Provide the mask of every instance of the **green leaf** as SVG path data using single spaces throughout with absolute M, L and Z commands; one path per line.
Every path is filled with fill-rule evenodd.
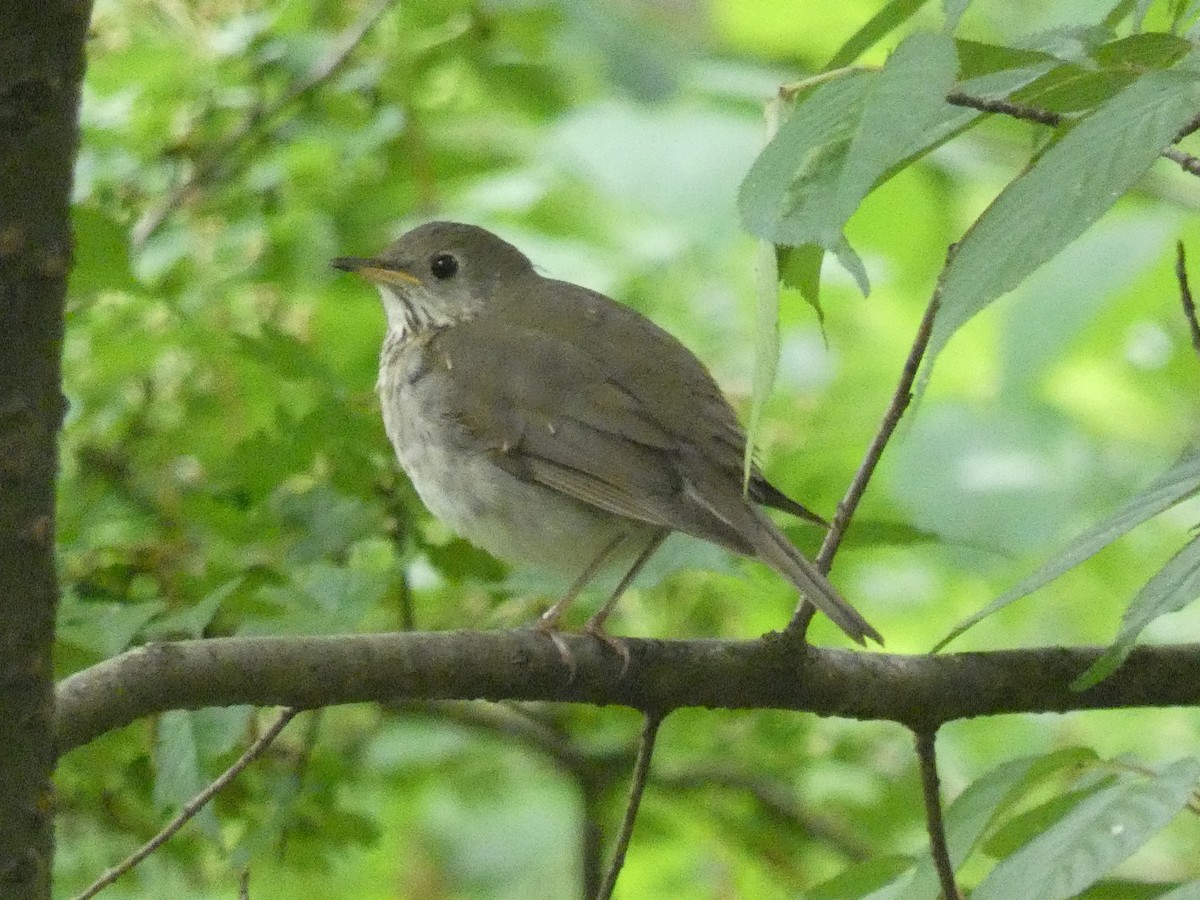
M 1149 32 L 1137 34 L 1111 41 L 1101 46 L 1092 54 L 1092 58 L 1102 66 L 1115 69 L 1124 68 L 1132 72 L 1143 71 L 1147 69 L 1165 69 L 1179 61 L 1191 48 L 1191 44 L 1183 38 L 1166 32 Z
M 1200 879 L 1181 885 L 1173 890 L 1159 896 L 1156 900 L 1200 900 Z
M 896 886 L 905 872 L 911 869 L 911 861 L 906 857 L 893 855 L 873 858 L 848 868 L 833 878 L 816 886 L 803 894 L 806 900 L 846 900 L 852 898 L 892 899 L 901 896 L 889 886 Z
M 795 247 L 776 246 L 776 265 L 780 282 L 784 287 L 797 289 L 804 300 L 814 307 L 820 319 L 823 315 L 819 301 L 821 267 L 824 256 L 824 248 L 810 243 Z
M 921 529 L 907 522 L 878 519 L 867 519 L 856 517 L 847 531 L 842 544 L 843 548 L 862 549 L 879 546 L 910 546 L 918 544 L 931 544 L 940 542 L 944 539 L 935 532 Z
M 1077 900 L 1165 900 L 1175 897 L 1179 900 L 1200 900 L 1200 893 L 1193 889 L 1193 893 L 1177 894 L 1171 889 L 1177 885 L 1158 882 L 1150 883 L 1125 879 L 1106 879 L 1078 896 Z
M 161 715 L 157 723 L 155 756 L 156 764 L 153 792 L 155 806 L 161 811 L 180 809 L 205 786 L 206 780 L 201 770 L 197 737 L 194 728 L 194 712 L 182 710 L 171 710 Z M 203 831 L 214 840 L 219 837 L 220 829 L 211 806 L 207 804 L 195 817 Z
M 1089 796 L 1050 828 L 999 863 L 972 894 L 972 900 L 1007 900 L 1016 896 L 1026 900 L 1055 900 L 1072 897 L 1100 879 L 1162 829 L 1187 805 L 1200 775 L 1200 761 L 1190 758 L 1177 761 L 1161 773 L 1149 777 L 1128 772 L 1117 784 Z
M 1141 523 L 1200 491 L 1200 452 L 1191 451 L 1155 482 L 1130 500 L 1109 518 L 1086 531 L 1040 569 L 988 604 L 983 609 L 961 621 L 932 649 L 938 651 L 975 624 L 997 611 L 1040 588 L 1090 557 Z
M 1074 690 L 1084 690 L 1109 676 L 1126 658 L 1133 648 L 1137 638 L 1149 623 L 1160 616 L 1182 609 L 1200 597 L 1200 537 L 1196 537 L 1183 547 L 1144 585 L 1125 612 L 1120 630 L 1113 643 L 1097 661 L 1071 685 Z
M 169 640 L 185 638 L 197 639 L 201 637 L 204 630 L 212 620 L 224 601 L 243 585 L 245 578 L 240 576 L 226 582 L 198 601 L 177 612 L 161 618 L 145 630 L 146 638 L 150 640 Z
M 751 167 L 739 191 L 739 209 L 744 223 L 751 234 L 777 244 L 797 246 L 815 244 L 830 249 L 840 237 L 840 223 L 831 222 L 826 210 L 838 193 L 839 179 L 857 123 L 860 118 L 873 75 L 858 71 L 820 85 L 799 103 Z
M 909 19 L 925 5 L 928 0 L 890 0 L 846 41 L 835 53 L 825 67 L 824 71 L 839 69 L 851 64 L 877 43 Z
M 1149 73 L 1112 98 L 1045 152 L 1028 170 L 1007 186 L 963 238 L 945 272 L 941 308 L 933 329 L 926 372 L 950 338 L 963 324 L 1064 248 L 1133 187 L 1200 105 L 1200 53 L 1192 53 L 1170 70 Z
M 72 225 L 75 241 L 70 279 L 70 293 L 75 297 L 91 295 L 110 290 L 133 290 L 138 286 L 130 262 L 128 229 L 98 209 L 84 205 L 75 205 L 71 212 Z
M 1115 774 L 1109 773 L 1095 781 L 1088 779 L 1089 783 L 1085 786 L 1056 795 L 1008 820 L 987 841 L 982 848 L 984 853 L 994 858 L 1002 858 L 1012 855 L 1022 846 L 1052 827 L 1085 800 L 1101 790 L 1112 786 L 1117 779 Z
M 1045 54 L 1013 52 L 980 44 L 955 44 L 943 36 L 918 33 L 900 45 L 880 72 L 850 72 L 820 85 L 798 100 L 792 113 L 753 164 L 738 193 L 739 212 L 748 232 L 779 245 L 808 248 L 800 281 L 792 279 L 788 267 L 783 268 L 785 283 L 798 283 L 809 302 L 815 302 L 820 250 L 831 250 L 867 294 L 866 270 L 842 234 L 843 226 L 868 192 L 902 167 L 981 118 L 975 110 L 951 106 L 943 100 L 953 83 L 956 65 L 955 46 L 964 46 L 971 55 L 970 70 L 974 77 L 958 85 L 963 92 L 984 97 L 1005 96 L 1047 72 L 1057 61 Z M 906 109 L 905 117 L 894 115 L 898 103 Z
M 1003 763 L 973 782 L 954 800 L 945 812 L 945 828 L 951 860 L 957 870 L 978 845 L 999 814 L 1027 791 L 1029 786 L 1060 770 L 1078 765 L 1082 762 L 1095 759 L 1095 755 L 1087 750 L 1070 748 L 1041 757 L 1023 757 Z M 927 854 L 920 859 L 905 889 L 898 897 L 907 900 L 937 896 L 938 879 L 931 860 Z
M 879 177 L 897 163 L 947 109 L 943 98 L 955 78 L 956 64 L 953 42 L 943 36 L 921 33 L 905 39 L 879 73 L 856 73 L 824 84 L 795 109 L 753 165 L 742 186 L 738 203 L 749 231 L 775 243 L 794 245 L 814 243 L 833 251 L 842 241 L 842 226 Z M 905 116 L 895 115 L 898 102 L 906 108 Z
M 776 380 L 780 347 L 779 312 L 780 289 L 775 248 L 770 242 L 758 241 L 755 270 L 756 276 L 755 363 L 752 385 L 752 404 L 747 426 L 747 442 L 744 455 L 743 491 L 747 490 L 753 464 L 754 452 L 761 430 L 763 409 Z
M 74 599 L 68 592 L 60 608 L 57 629 L 57 639 L 104 658 L 113 656 L 128 648 L 145 625 L 167 607 L 163 601 L 155 600 L 136 603 L 85 602 Z

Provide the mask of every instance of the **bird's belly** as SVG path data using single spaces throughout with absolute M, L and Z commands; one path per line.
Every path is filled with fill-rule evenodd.
M 428 408 L 401 389 L 384 398 L 385 426 L 399 461 L 426 507 L 459 535 L 504 561 L 527 564 L 573 576 L 578 575 L 621 534 L 631 538 L 622 549 L 637 552 L 653 532 L 649 526 L 619 517 L 541 485 L 521 480 L 496 464 L 486 450 L 472 445 L 470 437 L 452 417 L 415 414 L 416 409 Z

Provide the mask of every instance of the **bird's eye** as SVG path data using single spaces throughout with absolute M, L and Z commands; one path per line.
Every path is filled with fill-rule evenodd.
M 449 278 L 455 275 L 460 267 L 458 261 L 453 255 L 446 253 L 440 253 L 433 257 L 430 264 L 430 268 L 431 272 L 436 279 L 443 280 Z

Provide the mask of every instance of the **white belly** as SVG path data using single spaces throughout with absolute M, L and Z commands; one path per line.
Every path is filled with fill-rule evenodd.
M 380 376 L 379 389 L 385 427 L 399 461 L 428 509 L 463 537 L 500 559 L 577 576 L 622 533 L 629 534 L 616 558 L 628 560 L 649 541 L 653 528 L 609 513 L 541 485 L 521 480 L 496 464 L 480 442 L 468 433 L 449 408 L 451 400 L 438 396 L 443 387 L 434 376 L 422 376 L 418 354 L 406 352 L 393 357 L 393 366 Z

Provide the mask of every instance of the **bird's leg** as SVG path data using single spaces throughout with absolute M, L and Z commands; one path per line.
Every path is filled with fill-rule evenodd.
M 577 579 L 573 582 L 565 594 L 540 616 L 537 627 L 549 631 L 557 630 L 557 622 L 582 591 L 594 578 L 605 562 L 609 560 L 616 549 L 627 537 L 623 532 L 616 535 L 587 566 Z
M 576 668 L 575 660 L 557 626 L 560 619 L 567 609 L 608 560 L 625 539 L 626 535 L 622 532 L 617 534 L 597 555 L 571 585 L 563 596 L 541 615 L 535 627 L 546 634 L 552 640 L 559 652 L 561 658 L 570 671 L 570 680 L 574 679 Z
M 600 640 L 616 652 L 623 660 L 622 673 L 623 677 L 630 663 L 630 652 L 624 641 L 607 634 L 604 629 L 604 623 L 620 598 L 669 534 L 668 530 L 662 530 L 653 535 L 599 611 L 588 620 L 583 628 L 587 633 Z

